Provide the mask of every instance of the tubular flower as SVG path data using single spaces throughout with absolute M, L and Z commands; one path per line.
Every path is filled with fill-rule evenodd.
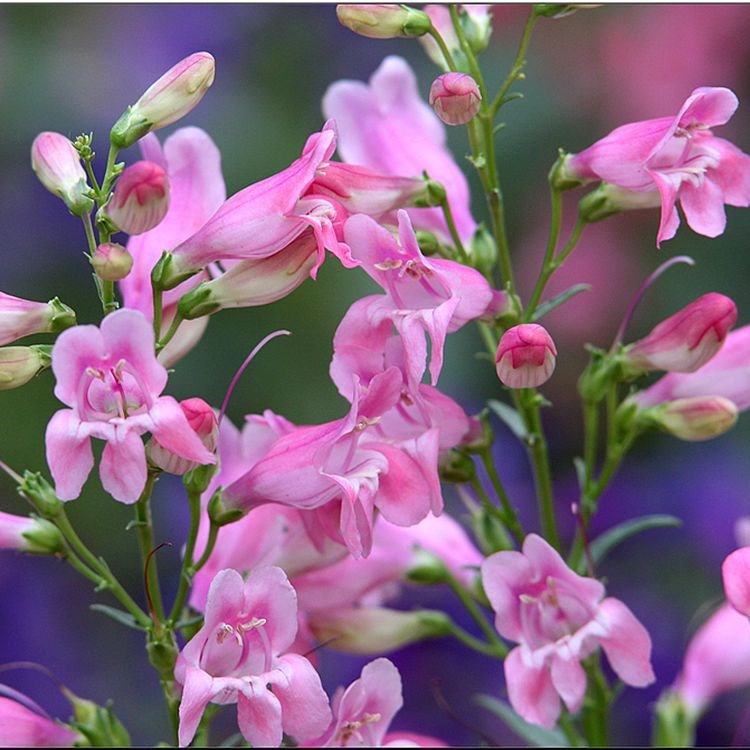
M 101 460 L 100 475 L 104 489 L 120 502 L 133 503 L 137 500 L 145 485 L 147 474 L 145 451 L 140 435 L 149 431 L 164 448 L 186 459 L 203 464 L 214 463 L 215 458 L 192 429 L 179 405 L 172 397 L 160 395 L 167 382 L 167 371 L 154 357 L 154 337 L 152 328 L 142 314 L 136 311 L 124 309 L 113 312 L 103 320 L 100 328 L 90 325 L 73 327 L 59 336 L 52 353 L 52 368 L 57 380 L 55 396 L 69 407 L 53 414 L 45 432 L 47 458 L 56 486 L 56 495 L 63 501 L 77 498 L 93 466 L 90 437 L 107 440 Z
M 528 722 L 548 728 L 553 728 L 559 716 L 562 698 L 570 712 L 577 712 L 581 707 L 586 689 L 586 674 L 580 663 L 601 645 L 613 670 L 624 683 L 638 687 L 646 686 L 655 680 L 650 663 L 651 642 L 647 631 L 624 604 L 615 598 L 604 598 L 604 586 L 595 579 L 581 577 L 568 568 L 558 553 L 541 537 L 531 534 L 526 537 L 521 552 L 498 552 L 487 558 L 482 566 L 482 579 L 485 591 L 496 614 L 495 624 L 500 635 L 519 644 L 505 659 L 505 676 L 511 704 L 515 711 Z
M 32 301 L 20 298 L 0 292 L 0 346 L 10 343 L 29 335 L 47 332 L 57 332 L 76 324 L 75 312 L 56 298 L 46 303 Z
M 55 747 L 72 747 L 84 739 L 81 734 L 53 720 L 31 701 L 25 699 L 35 710 L 25 704 L 4 696 L 0 696 L 0 746 L 5 747 L 32 748 Z
M 180 653 L 175 669 L 175 679 L 184 687 L 180 707 L 179 744 L 183 747 L 191 743 L 206 707 L 211 702 L 222 704 L 237 703 L 239 728 L 246 740 L 254 747 L 276 747 L 281 744 L 283 732 L 296 738 L 314 736 L 324 731 L 330 722 L 331 712 L 318 675 L 308 660 L 296 654 L 285 653 L 294 640 L 297 629 L 296 595 L 283 571 L 276 567 L 263 567 L 253 571 L 245 582 L 237 571 L 230 569 L 219 571 L 209 589 L 203 626 Z
M 661 209 L 661 218 L 656 244 L 673 237 L 680 223 L 675 203 L 679 200 L 688 223 L 693 230 L 710 238 L 723 234 L 726 222 L 724 204 L 746 207 L 750 204 L 750 157 L 728 141 L 714 136 L 710 128 L 724 124 L 732 117 L 738 105 L 737 97 L 730 89 L 718 87 L 702 87 L 694 90 L 675 117 L 666 117 L 628 124 L 618 128 L 583 151 L 569 158 L 564 168 L 565 177 L 582 182 L 601 180 L 631 193 L 652 193 Z M 625 195 L 623 208 L 627 208 L 628 199 Z

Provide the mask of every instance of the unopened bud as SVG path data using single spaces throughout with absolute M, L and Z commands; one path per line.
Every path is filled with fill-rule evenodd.
M 498 252 L 497 245 L 491 232 L 488 231 L 484 224 L 480 224 L 474 234 L 468 248 L 469 260 L 471 265 L 486 276 L 491 274 L 497 262 Z
M 133 264 L 133 258 L 126 248 L 118 243 L 104 243 L 98 246 L 90 261 L 97 276 L 105 281 L 119 281 L 126 277 L 132 268 Z
M 138 161 L 125 169 L 117 181 L 113 195 L 106 209 L 107 215 L 119 229 L 132 235 L 141 234 L 157 226 L 163 219 L 169 209 L 169 184 L 166 172 L 161 166 L 149 161 Z
M 468 74 L 452 72 L 443 74 L 433 81 L 429 94 L 429 103 L 434 109 L 439 118 L 448 125 L 459 125 L 468 123 L 478 113 L 482 97 L 476 81 Z
M 79 155 L 70 140 L 63 135 L 55 132 L 43 132 L 36 137 L 31 147 L 31 162 L 33 170 L 44 187 L 62 199 L 72 214 L 79 216 L 92 211 L 94 204 Z
M 661 203 L 660 193 L 656 190 L 643 192 L 632 191 L 603 182 L 598 188 L 587 195 L 579 202 L 579 215 L 582 220 L 588 223 L 593 223 L 604 219 L 612 215 L 628 210 L 659 207 Z M 576 180 L 575 172 L 562 169 L 560 180 Z
M 686 441 L 700 441 L 710 439 L 724 433 L 734 425 L 738 416 L 737 406 L 730 400 L 720 396 L 700 396 L 670 401 L 638 412 L 637 418 L 642 425 L 656 427 Z
M 0 549 L 13 549 L 24 552 L 39 554 L 56 554 L 63 551 L 63 541 L 60 531 L 49 521 L 39 518 L 18 516 L 6 513 L 0 511 Z
M 48 347 L 39 345 L 33 346 L 13 346 L 0 348 L 0 390 L 9 390 L 22 386 L 28 382 L 40 372 L 51 365 L 51 357 Z
M 414 583 L 427 584 L 437 584 L 447 582 L 449 575 L 445 563 L 436 555 L 428 551 L 418 547 L 415 551 L 413 560 L 406 572 L 406 578 Z
M 416 230 L 416 237 L 420 250 L 425 256 L 429 257 L 437 254 L 440 248 L 440 244 L 435 234 L 424 230 Z
M 358 34 L 371 38 L 385 39 L 399 37 L 421 37 L 431 29 L 431 22 L 429 16 L 424 12 L 401 5 L 389 4 L 338 4 L 336 10 L 337 18 L 341 24 Z
M 405 612 L 381 607 L 347 607 L 339 609 L 318 612 L 310 615 L 309 626 L 318 641 L 326 643 L 329 648 L 347 653 L 367 655 L 389 653 L 409 644 L 429 638 L 439 637 L 451 634 L 451 622 L 447 615 L 439 611 L 426 610 Z
M 218 438 L 218 421 L 212 408 L 201 398 L 190 398 L 180 402 L 180 407 L 190 426 L 207 449 L 213 453 L 216 449 Z M 152 437 L 147 446 L 147 454 L 152 463 L 168 473 L 182 475 L 196 468 L 199 464 L 176 454 L 162 446 L 157 439 Z
M 462 483 L 467 482 L 475 477 L 476 471 L 473 460 L 468 456 L 456 450 L 450 450 L 440 463 L 439 470 L 440 477 L 443 481 L 455 483 Z
M 546 329 L 539 324 L 525 323 L 510 328 L 502 336 L 496 354 L 496 371 L 501 382 L 511 388 L 535 388 L 548 380 L 555 368 L 557 352 L 553 341 Z
M 58 332 L 76 324 L 76 317 L 74 311 L 57 298 L 45 303 L 28 300 L 5 294 L 0 291 L 0 346 L 10 343 L 29 335 L 48 332 Z
M 464 35 L 474 54 L 480 54 L 487 48 L 492 31 L 492 4 L 466 4 L 461 7 L 460 20 Z
M 709 293 L 699 298 L 675 314 L 658 324 L 646 337 L 626 348 L 624 352 L 626 366 L 636 373 L 657 370 L 676 372 L 692 372 L 700 368 L 718 352 L 737 318 L 736 304 L 729 298 L 719 293 Z
M 62 691 L 72 704 L 74 721 L 71 725 L 86 738 L 86 744 L 93 747 L 131 747 L 131 742 L 128 732 L 113 712 L 110 706 L 101 706 L 89 700 L 81 698 L 66 688 Z
M 191 55 L 176 64 L 147 89 L 137 102 L 126 110 L 113 127 L 110 134 L 110 140 L 115 147 L 121 149 L 130 146 L 147 133 L 166 126 L 178 120 L 188 113 L 199 103 L 214 80 L 215 64 L 213 56 L 206 52 L 199 52 Z

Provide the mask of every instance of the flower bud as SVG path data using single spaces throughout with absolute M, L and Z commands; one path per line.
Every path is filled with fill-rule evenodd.
M 585 196 L 579 203 L 579 215 L 582 220 L 589 223 L 596 222 L 623 211 L 636 209 L 655 208 L 661 206 L 661 198 L 658 191 L 637 192 L 606 183 L 602 183 L 598 188 Z M 579 185 L 587 181 L 585 174 L 569 167 L 572 161 L 568 161 L 560 170 L 557 177 L 559 183 L 571 187 L 569 183 L 577 181 Z
M 107 214 L 119 229 L 132 235 L 141 234 L 157 226 L 167 213 L 170 198 L 167 174 L 161 166 L 149 161 L 138 161 L 125 169 L 116 184 L 112 198 L 106 209 Z
M 572 14 L 579 10 L 601 8 L 601 4 L 556 3 L 547 3 L 545 4 L 534 4 L 533 8 L 536 15 L 551 18 L 561 18 Z
M 83 740 L 81 735 L 66 725 L 57 722 L 39 712 L 28 707 L 27 703 L 34 704 L 24 697 L 18 694 L 24 701 L 14 700 L 4 695 L 0 696 L 0 726 L 2 730 L 2 744 L 6 747 L 73 747 Z
M 110 136 L 111 144 L 120 149 L 130 146 L 147 133 L 166 126 L 178 120 L 188 113 L 199 103 L 214 80 L 215 68 L 214 58 L 208 52 L 198 52 L 187 57 L 175 65 L 149 87 L 135 104 L 127 108 L 111 130 Z
M 29 335 L 48 332 L 58 332 L 76 324 L 76 317 L 74 311 L 56 298 L 46 303 L 31 301 L 5 294 L 0 291 L 0 346 L 7 344 Z
M 42 370 L 50 366 L 52 358 L 48 352 L 49 347 L 39 346 L 13 346 L 0 348 L 0 390 L 8 390 L 19 387 L 27 383 Z
M 311 613 L 309 623 L 311 630 L 319 642 L 326 643 L 330 648 L 347 653 L 369 655 L 389 653 L 411 643 L 429 638 L 445 636 L 451 633 L 450 619 L 442 611 L 420 610 L 407 612 L 378 607 L 347 607 L 339 609 Z
M 487 48 L 492 31 L 492 4 L 464 4 L 461 9 L 460 20 L 466 40 L 475 54 L 480 54 Z
M 358 34 L 371 38 L 385 39 L 399 37 L 418 37 L 427 33 L 431 27 L 430 17 L 424 12 L 401 5 L 389 4 L 339 4 L 336 9 L 337 17 L 341 24 Z
M 737 422 L 738 408 L 732 401 L 720 396 L 699 396 L 672 401 L 638 412 L 637 419 L 644 426 L 654 426 L 681 439 L 689 441 L 699 441 L 713 438 L 729 430 Z
M 531 388 L 539 386 L 548 380 L 555 368 L 557 352 L 553 341 L 546 329 L 538 324 L 527 323 L 515 326 L 504 333 L 500 341 L 495 358 L 498 377 L 503 384 L 511 388 Z
M 709 293 L 699 298 L 659 324 L 644 338 L 627 348 L 624 353 L 626 366 L 636 373 L 657 370 L 676 372 L 692 372 L 700 368 L 718 352 L 737 318 L 736 304 L 729 298 L 717 293 Z
M 180 406 L 190 426 L 208 450 L 212 452 L 216 450 L 218 439 L 218 421 L 212 408 L 201 398 L 190 398 L 180 402 Z M 200 464 L 177 455 L 162 446 L 155 437 L 149 441 L 147 448 L 147 454 L 151 462 L 166 472 L 178 475 L 182 475 L 196 468 Z
M 127 276 L 133 265 L 133 258 L 126 248 L 122 245 L 118 243 L 104 243 L 99 245 L 90 261 L 93 268 L 98 277 L 105 281 L 119 281 Z
M 12 549 L 24 552 L 43 554 L 56 554 L 63 550 L 62 536 L 56 526 L 48 521 L 40 518 L 18 516 L 6 513 L 0 511 L 0 549 Z
M 441 75 L 433 81 L 429 94 L 429 103 L 434 109 L 439 118 L 448 125 L 458 125 L 468 123 L 479 111 L 481 99 L 481 93 L 475 80 L 468 74 L 452 72 Z
M 31 162 L 33 170 L 45 188 L 57 195 L 63 200 L 71 213 L 77 216 L 90 212 L 95 204 L 89 194 L 90 189 L 87 182 L 86 175 L 78 153 L 71 142 L 64 135 L 54 132 L 43 132 L 36 137 L 31 147 Z

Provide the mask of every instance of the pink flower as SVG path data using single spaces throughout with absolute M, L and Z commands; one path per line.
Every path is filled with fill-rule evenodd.
M 446 147 L 445 128 L 428 105 L 419 96 L 415 74 L 402 58 L 391 56 L 386 58 L 367 84 L 350 80 L 339 81 L 330 86 L 323 98 L 324 116 L 336 120 L 339 153 L 345 162 L 370 168 L 386 175 L 419 177 L 426 171 L 429 177 L 444 185 L 460 237 L 465 242 L 470 240 L 477 226 L 471 214 L 468 183 Z M 437 208 L 408 209 L 416 228 L 436 232 L 444 242 L 452 242 L 441 210 Z
M 557 352 L 552 338 L 543 326 L 531 323 L 516 325 L 508 330 L 501 337 L 495 357 L 497 374 L 502 383 L 511 388 L 533 388 L 547 382 L 555 368 Z
M 637 193 L 658 193 L 661 204 L 661 218 L 656 244 L 673 237 L 680 223 L 675 204 L 679 199 L 689 226 L 698 233 L 713 238 L 723 232 L 726 224 L 724 204 L 746 207 L 750 204 L 750 157 L 729 142 L 713 135 L 709 128 L 727 123 L 738 106 L 737 96 L 729 89 L 717 87 L 702 87 L 694 90 L 675 117 L 665 117 L 621 126 L 588 148 L 570 158 L 565 169 L 566 176 L 583 181 L 601 180 L 623 189 Z
M 0 346 L 6 345 L 26 336 L 46 332 L 57 332 L 75 324 L 76 320 L 75 314 L 72 309 L 62 303 L 56 298 L 46 303 L 32 301 L 20 298 L 0 292 Z
M 336 10 L 337 18 L 341 24 L 362 36 L 379 39 L 420 36 L 429 31 L 431 25 L 429 17 L 421 11 L 401 5 L 389 4 L 363 4 L 338 4 Z
M 167 213 L 169 206 L 169 184 L 166 172 L 160 165 L 146 160 L 141 160 L 127 167 L 117 181 L 113 195 L 106 209 L 107 213 L 119 229 L 132 235 L 142 234 L 158 225 Z
M 294 640 L 297 629 L 296 595 L 284 572 L 275 566 L 255 569 L 245 582 L 239 572 L 229 569 L 218 572 L 210 587 L 203 626 L 179 654 L 174 677 L 184 687 L 180 708 L 179 744 L 183 747 L 191 742 L 207 705 L 211 702 L 219 704 L 237 703 L 240 732 L 253 747 L 279 747 L 284 732 L 296 738 L 314 736 L 324 731 L 331 718 L 330 709 L 318 675 L 308 660 L 296 654 L 285 653 Z
M 674 691 L 679 695 L 691 715 L 697 717 L 704 712 L 715 699 L 725 692 L 750 684 L 750 621 L 725 602 L 702 626 L 692 638 L 685 654 L 682 669 L 673 686 Z
M 722 565 L 722 574 L 725 592 L 728 601 L 736 610 L 747 617 L 750 617 L 750 547 L 743 547 L 736 550 L 726 557 Z
M 705 364 L 693 373 L 669 373 L 661 378 L 649 388 L 636 394 L 634 398 L 640 407 L 652 406 L 669 401 L 702 396 L 721 396 L 732 401 L 740 412 L 750 407 L 750 326 L 745 326 L 729 333 L 722 348 Z
M 11 549 L 26 552 L 44 554 L 54 554 L 63 550 L 62 538 L 58 529 L 51 523 L 45 519 L 18 516 L 0 511 L 0 549 Z
M 637 417 L 645 426 L 654 426 L 681 439 L 689 441 L 699 441 L 713 438 L 729 430 L 737 422 L 738 412 L 736 405 L 730 400 L 720 396 L 696 396 L 662 403 L 639 412 Z
M 226 199 L 226 192 L 220 164 L 220 153 L 210 137 L 197 127 L 181 128 L 167 138 L 162 149 L 155 135 L 150 134 L 142 138 L 139 145 L 145 159 L 162 167 L 166 172 L 170 187 L 170 204 L 166 215 L 156 227 L 142 234 L 130 237 L 126 245 L 134 260 L 132 271 L 119 283 L 125 307 L 140 310 L 148 320 L 153 320 L 153 295 L 151 283 L 151 271 L 165 249 L 172 248 L 199 230 Z M 176 336 L 159 355 L 159 361 L 169 367 L 197 343 L 208 322 L 207 318 L 182 323 Z M 200 282 L 204 274 L 190 279 L 174 289 L 163 294 L 163 334 L 177 311 L 178 298 Z
M 486 559 L 482 566 L 482 578 L 485 591 L 496 614 L 495 624 L 500 635 L 519 644 L 505 659 L 505 676 L 511 704 L 515 711 L 528 722 L 552 729 L 560 713 L 560 698 L 564 701 L 569 711 L 577 712 L 581 707 L 586 689 L 586 675 L 580 663 L 601 645 L 613 670 L 624 683 L 638 687 L 646 686 L 655 679 L 650 664 L 651 641 L 646 630 L 622 602 L 614 598 L 604 598 L 604 586 L 595 579 L 581 577 L 568 568 L 558 553 L 541 537 L 531 533 L 525 539 L 522 552 L 498 552 Z
M 443 122 L 449 125 L 467 124 L 479 111 L 481 100 L 481 94 L 476 82 L 470 75 L 462 73 L 446 73 L 435 79 L 431 86 L 429 96 L 429 103 Z
M 58 410 L 47 425 L 46 440 L 47 459 L 56 485 L 56 494 L 62 501 L 77 498 L 93 466 L 90 437 L 107 440 L 100 466 L 100 475 L 104 489 L 120 502 L 134 503 L 145 486 L 147 470 L 144 447 L 139 435 L 149 432 L 167 449 L 189 460 L 204 464 L 214 463 L 215 459 L 192 429 L 178 403 L 170 396 L 159 396 L 167 383 L 167 370 L 155 359 L 153 330 L 142 314 L 136 311 L 123 309 L 114 312 L 103 320 L 100 329 L 93 325 L 77 326 L 62 333 L 58 338 L 52 353 L 52 368 L 57 380 L 55 395 L 70 408 Z
M 662 370 L 677 372 L 693 372 L 708 362 L 720 349 L 729 331 L 736 321 L 737 315 L 736 305 L 729 297 L 716 293 L 709 293 L 699 298 L 681 310 L 660 323 L 644 338 L 628 347 L 626 354 L 628 365 L 639 371 Z
M 8 697 L 0 696 L 0 744 L 4 747 L 32 748 L 51 747 L 72 747 L 79 742 L 82 738 L 78 733 L 53 720 L 32 702 L 28 701 L 36 710 Z
M 45 188 L 62 199 L 71 213 L 78 216 L 91 211 L 94 205 L 92 198 L 88 196 L 89 188 L 85 172 L 78 153 L 71 142 L 63 135 L 55 132 L 43 132 L 36 137 L 32 145 L 31 154 L 32 168 Z

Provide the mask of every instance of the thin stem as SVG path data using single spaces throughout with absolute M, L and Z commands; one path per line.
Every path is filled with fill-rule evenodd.
M 503 512 L 496 506 L 492 502 L 481 483 L 477 477 L 473 477 L 470 483 L 475 492 L 479 498 L 486 512 L 493 517 L 499 522 L 498 530 L 502 538 L 503 549 L 513 549 L 514 545 L 508 536 L 505 528 L 506 522 Z
M 147 587 L 147 592 L 154 608 L 154 613 L 160 623 L 164 620 L 164 608 L 159 581 L 156 561 L 148 558 L 155 547 L 150 502 L 151 495 L 156 478 L 156 474 L 149 472 L 144 490 L 135 506 L 135 515 L 141 560 L 146 578 L 144 582 Z
M 582 713 L 582 718 L 586 737 L 591 747 L 606 747 L 608 743 L 608 716 L 611 693 L 609 685 L 601 670 L 598 652 L 586 666 L 586 671 L 588 675 L 588 690 Z
M 472 635 L 455 623 L 451 622 L 451 632 L 454 637 L 465 645 L 474 650 L 485 655 L 496 657 L 502 660 L 506 654 L 500 653 L 496 647 L 481 640 Z
M 495 491 L 501 503 L 503 512 L 503 520 L 505 524 L 518 541 L 522 543 L 525 535 L 523 529 L 516 512 L 511 503 L 495 467 L 489 448 L 479 454 Z
M 190 513 L 190 526 L 181 569 L 178 590 L 168 619 L 172 623 L 176 622 L 183 608 L 194 570 L 193 563 L 193 558 L 200 521 L 200 493 L 188 490 L 187 494 Z
M 472 597 L 463 586 L 455 577 L 448 573 L 446 581 L 452 590 L 479 626 L 489 642 L 495 648 L 497 653 L 503 657 L 508 654 L 508 649 L 499 637 L 493 626 L 487 620 Z
M 184 320 L 179 311 L 177 311 L 166 333 L 161 339 L 157 341 L 156 348 L 157 352 L 165 348 L 172 339 L 180 326 Z M 158 294 L 160 304 L 161 302 L 161 293 Z M 156 316 L 155 314 L 154 321 L 156 325 Z M 160 316 L 161 318 L 161 309 L 160 312 Z
M 562 212 L 562 193 L 551 185 L 550 190 L 551 216 L 549 235 L 541 270 L 524 316 L 524 321 L 528 322 L 532 317 L 539 302 L 551 272 L 550 268 L 552 264 L 560 233 Z
M 450 205 L 446 197 L 441 201 L 441 206 L 448 229 L 450 233 L 456 249 L 457 250 L 461 260 L 464 263 L 468 261 L 468 256 L 457 230 Z
M 191 575 L 193 575 L 201 569 L 205 565 L 214 549 L 220 527 L 212 521 L 210 525 L 208 537 L 204 551 L 199 559 L 191 568 Z
M 23 478 L 16 472 L 12 469 L 4 462 L 0 459 L 0 469 L 10 476 L 18 485 L 22 484 Z
M 119 150 L 114 145 L 110 145 L 105 171 L 105 175 L 102 183 L 102 187 L 100 193 L 102 200 L 106 200 L 111 188 L 112 183 L 115 177 L 115 169 L 114 169 Z
M 153 325 L 155 341 L 159 342 L 160 337 L 163 311 L 163 291 L 152 286 L 153 312 Z M 177 313 L 174 319 L 177 319 L 179 313 Z
M 457 67 L 447 46 L 440 33 L 432 25 L 427 33 L 434 39 L 440 50 L 450 70 L 454 72 L 457 71 Z

